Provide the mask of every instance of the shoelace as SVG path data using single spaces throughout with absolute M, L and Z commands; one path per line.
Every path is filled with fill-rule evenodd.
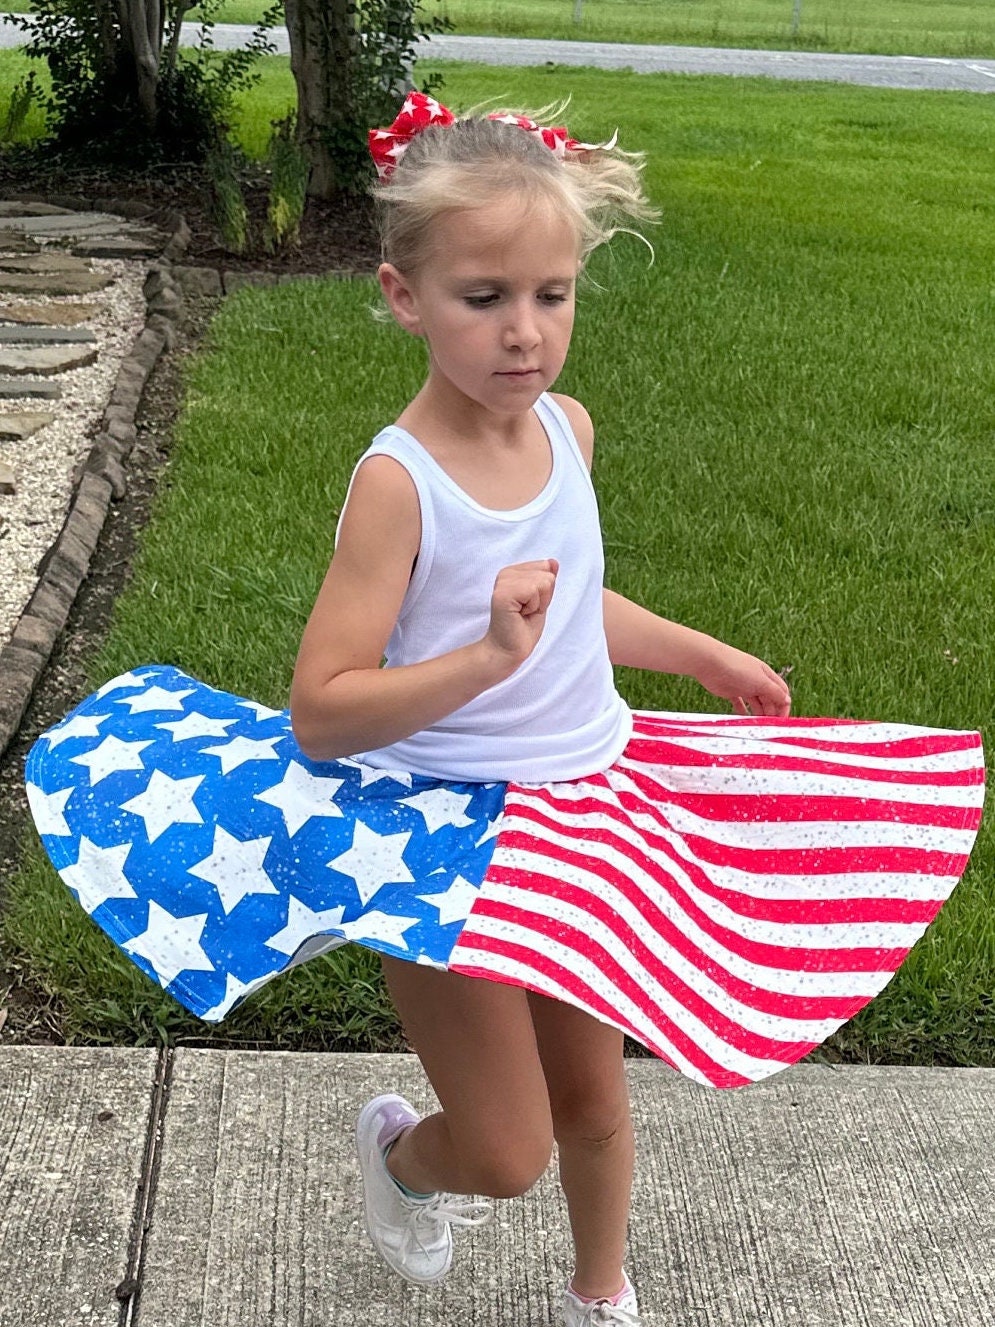
M 426 1243 L 436 1236 L 441 1225 L 447 1224 L 461 1226 L 480 1226 L 488 1223 L 493 1215 L 491 1204 L 486 1202 L 471 1201 L 460 1196 L 439 1191 L 429 1201 L 412 1204 L 408 1232 L 413 1238 L 415 1243 L 423 1252 L 427 1251 Z
M 613 1305 L 605 1301 L 595 1301 L 587 1306 L 581 1320 L 583 1327 L 596 1327 L 642 1327 L 639 1317 L 620 1306 Z

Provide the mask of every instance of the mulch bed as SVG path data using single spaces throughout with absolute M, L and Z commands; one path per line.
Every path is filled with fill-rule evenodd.
M 0 155 L 0 197 L 76 195 L 98 204 L 113 199 L 145 204 L 162 213 L 173 209 L 183 214 L 191 231 L 191 242 L 181 261 L 186 265 L 281 274 L 319 274 L 332 271 L 373 272 L 380 258 L 375 230 L 372 200 L 362 195 L 344 195 L 332 200 L 309 199 L 302 222 L 300 245 L 275 254 L 267 252 L 262 241 L 268 197 L 264 176 L 247 178 L 243 189 L 249 218 L 251 248 L 236 255 L 224 247 L 212 218 L 210 184 L 201 168 L 185 166 L 165 167 L 154 172 L 122 173 L 56 166 L 44 169 L 38 160 L 18 162 Z

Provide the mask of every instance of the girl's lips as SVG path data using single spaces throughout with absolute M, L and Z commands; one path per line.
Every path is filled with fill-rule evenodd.
M 505 371 L 498 371 L 498 376 L 519 377 L 526 377 L 539 372 L 539 369 L 532 369 Z

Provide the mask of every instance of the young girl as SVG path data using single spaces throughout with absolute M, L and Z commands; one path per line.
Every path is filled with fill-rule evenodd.
M 576 1254 L 561 1306 L 565 1325 L 639 1323 L 635 1292 L 623 1265 L 634 1152 L 622 1052 L 625 1031 L 700 1083 L 741 1086 L 802 1057 L 882 988 L 960 877 L 980 818 L 983 773 L 978 735 L 885 724 L 789 719 L 789 688 L 763 660 L 660 617 L 603 587 L 603 557 L 590 473 L 594 431 L 583 405 L 551 391 L 569 351 L 577 281 L 587 255 L 623 221 L 649 217 L 636 158 L 509 115 L 458 120 L 430 98 L 413 93 L 392 128 L 371 134 L 384 232 L 380 285 L 394 319 L 427 347 L 424 386 L 358 462 L 342 513 L 334 556 L 302 640 L 287 717 L 157 666 L 115 678 L 39 741 L 28 760 L 29 797 L 47 849 L 86 909 L 142 966 L 204 1018 L 217 1019 L 276 972 L 347 939 L 380 951 L 391 995 L 442 1107 L 424 1120 L 394 1093 L 367 1103 L 356 1125 L 369 1235 L 388 1265 L 414 1283 L 439 1282 L 452 1264 L 452 1228 L 487 1220 L 488 1206 L 456 1195 L 522 1195 L 546 1169 L 555 1139 Z M 612 663 L 693 676 L 737 716 L 632 714 L 613 687 Z

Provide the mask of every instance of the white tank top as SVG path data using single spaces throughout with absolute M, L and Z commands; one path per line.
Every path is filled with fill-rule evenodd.
M 397 667 L 433 658 L 482 638 L 488 629 L 493 586 L 498 571 L 510 564 L 554 557 L 560 568 L 542 636 L 532 654 L 512 675 L 434 725 L 389 746 L 358 754 L 357 758 L 376 767 L 463 780 L 541 782 L 578 778 L 607 769 L 620 755 L 631 735 L 631 714 L 615 688 L 604 630 L 602 594 L 604 563 L 597 504 L 589 473 L 566 415 L 546 394 L 534 406 L 551 446 L 552 470 L 545 487 L 531 502 L 513 510 L 486 509 L 461 489 L 411 434 L 393 424 L 379 433 L 356 467 L 371 455 L 389 455 L 405 468 L 416 488 L 421 514 L 421 540 L 415 568 L 386 650 L 386 667 Z

